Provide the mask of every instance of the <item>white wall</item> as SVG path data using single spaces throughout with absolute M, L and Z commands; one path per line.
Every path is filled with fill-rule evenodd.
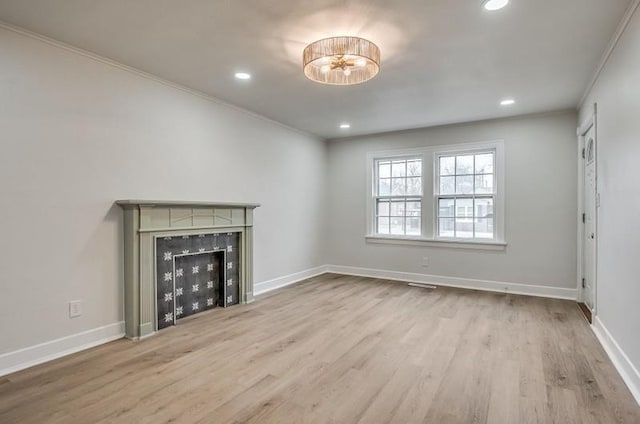
M 255 281 L 260 282 L 321 265 L 321 225 L 326 159 L 325 142 L 220 103 L 216 103 L 94 59 L 2 28 L 0 28 L 0 235 L 0 354 L 123 320 L 122 211 L 112 203 L 118 199 L 134 198 L 262 202 L 255 215 Z M 83 299 L 84 316 L 68 319 L 68 300 Z
M 581 123 L 592 114 L 593 104 L 597 102 L 598 170 L 598 186 L 601 202 L 598 221 L 597 316 L 636 367 L 635 384 L 640 383 L 640 331 L 640 266 L 640 100 L 640 11 L 636 11 L 580 111 Z M 636 396 L 640 396 L 640 384 L 636 388 Z
M 575 130 L 577 121 L 575 112 L 570 111 L 562 113 L 448 126 L 330 141 L 328 178 L 330 238 L 326 254 L 329 264 L 442 276 L 574 289 L 576 285 L 576 169 L 577 163 Z M 505 237 L 508 244 L 505 252 L 466 250 L 439 247 L 412 247 L 369 244 L 365 242 L 366 152 L 504 139 L 505 147 L 506 210 Z M 422 267 L 422 259 L 429 256 L 429 268 Z

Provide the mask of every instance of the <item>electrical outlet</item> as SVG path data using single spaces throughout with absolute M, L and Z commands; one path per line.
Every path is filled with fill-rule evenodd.
M 425 267 L 429 267 L 429 258 L 427 257 L 423 257 L 422 262 L 422 266 Z
M 82 315 L 82 302 L 81 300 L 77 300 L 75 301 L 70 301 L 69 304 L 69 318 L 73 318 L 78 317 Z

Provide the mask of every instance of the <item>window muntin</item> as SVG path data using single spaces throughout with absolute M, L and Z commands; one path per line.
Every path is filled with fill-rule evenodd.
M 419 156 L 411 158 L 399 158 L 379 159 L 374 161 L 375 181 L 375 234 L 386 235 L 417 236 L 422 234 L 421 222 L 423 189 L 422 184 L 422 160 Z
M 437 155 L 436 172 L 436 183 L 437 237 L 441 238 L 495 240 L 494 211 L 496 190 L 495 183 L 495 150 L 490 151 Z

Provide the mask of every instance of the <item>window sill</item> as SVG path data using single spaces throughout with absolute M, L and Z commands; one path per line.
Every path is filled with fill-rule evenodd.
M 502 251 L 506 250 L 507 242 L 491 241 L 472 241 L 458 240 L 436 239 L 417 237 L 384 236 L 380 235 L 366 235 L 365 239 L 367 243 L 414 246 L 437 247 L 463 249 L 490 250 L 495 251 Z

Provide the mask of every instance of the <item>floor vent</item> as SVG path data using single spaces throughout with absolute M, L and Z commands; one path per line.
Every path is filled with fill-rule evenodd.
M 414 287 L 429 289 L 436 289 L 437 287 L 432 285 L 421 283 L 408 283 L 409 286 Z

